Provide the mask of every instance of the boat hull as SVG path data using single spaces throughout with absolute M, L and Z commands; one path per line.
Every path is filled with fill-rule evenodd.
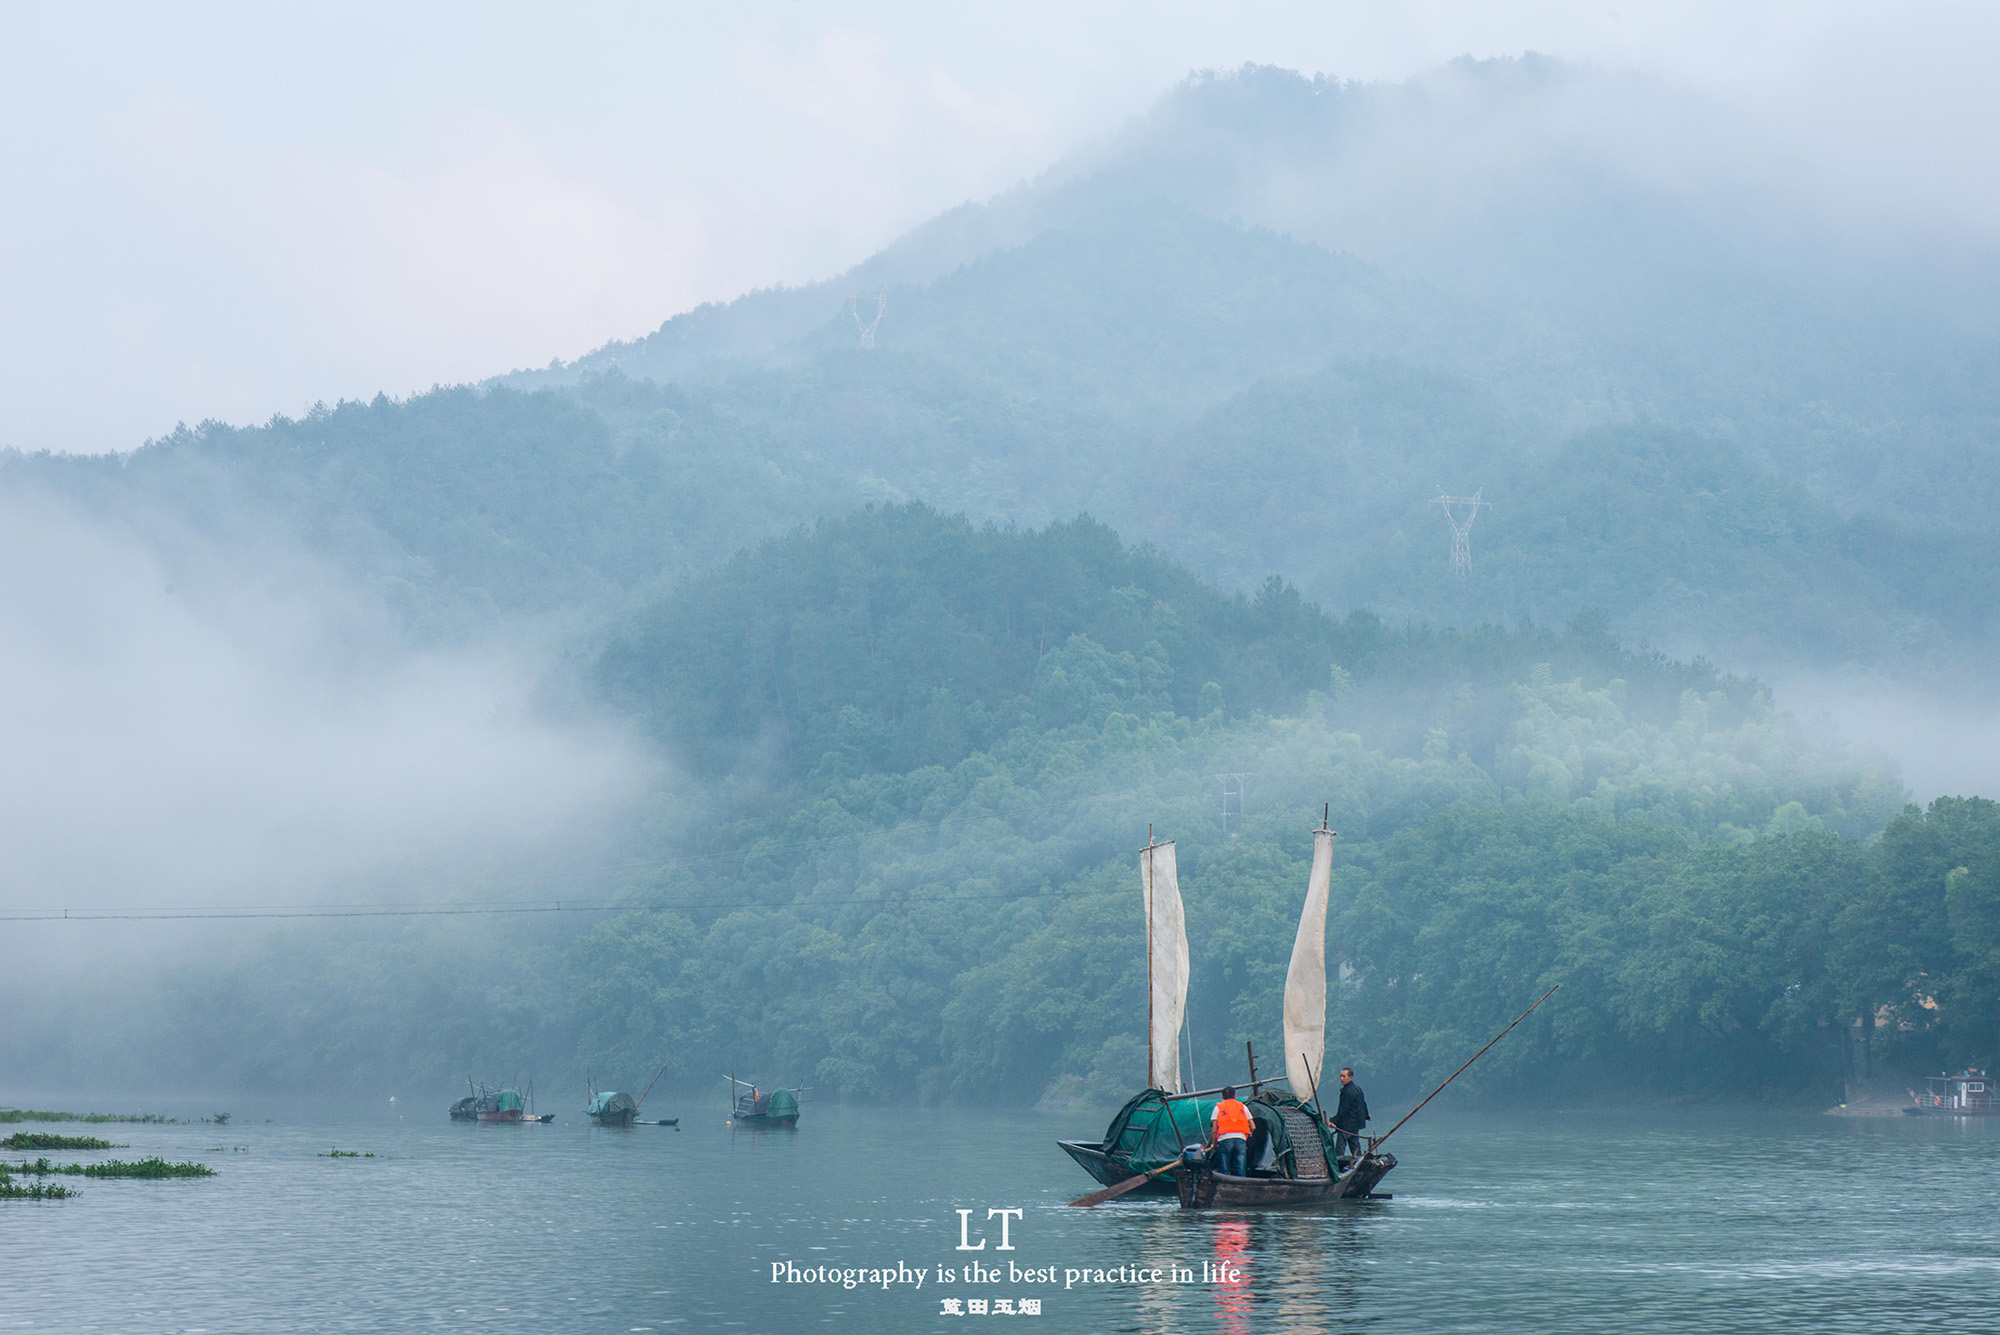
M 1983 1117 L 2000 1116 L 2000 1107 L 1953 1108 L 1949 1107 L 1907 1106 L 1902 1109 L 1904 1115 L 1935 1117 Z
M 1281 1177 L 1242 1177 L 1220 1173 L 1202 1164 L 1175 1169 L 1175 1191 L 1184 1209 L 1253 1209 L 1319 1205 L 1335 1201 L 1363 1199 L 1376 1195 L 1374 1189 L 1396 1164 L 1395 1156 L 1386 1154 L 1366 1155 L 1338 1177 L 1285 1178 Z
M 1091 1142 L 1058 1140 L 1058 1145 L 1081 1167 L 1102 1185 L 1111 1186 L 1142 1174 L 1126 1161 L 1106 1154 L 1098 1143 Z M 1166 1175 L 1152 1179 L 1129 1195 L 1174 1195 L 1176 1188 Z
M 795 1113 L 787 1116 L 774 1116 L 762 1114 L 739 1115 L 733 1119 L 735 1125 L 752 1128 L 796 1128 L 799 1115 Z
M 519 1110 L 492 1110 L 478 1112 L 476 1116 L 478 1121 L 482 1123 L 499 1123 L 518 1124 L 524 1120 L 524 1114 Z

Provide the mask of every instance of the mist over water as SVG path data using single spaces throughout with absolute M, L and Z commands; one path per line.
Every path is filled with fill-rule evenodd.
M 387 611 L 295 547 L 242 545 L 170 564 L 129 533 L 87 520 L 55 501 L 11 496 L 0 519 L 5 562 L 17 575 L 0 586 L 0 697 L 10 754 L 0 805 L 10 856 L 9 907 L 80 907 L 306 903 L 370 892 L 400 896 L 572 842 L 591 843 L 657 771 L 611 727 L 553 715 L 536 696 L 550 665 L 531 643 L 416 650 L 401 645 Z

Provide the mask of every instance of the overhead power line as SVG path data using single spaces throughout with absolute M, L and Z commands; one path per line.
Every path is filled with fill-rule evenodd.
M 423 904 L 388 907 L 363 906 L 276 908 L 201 907 L 146 909 L 34 909 L 0 912 L 0 921 L 68 921 L 72 922 L 261 919 L 310 919 L 489 915 L 543 913 L 643 911 L 805 910 L 871 905 L 884 909 L 990 901 L 1022 901 L 1089 898 L 1119 891 L 1049 893 L 1038 891 L 1016 894 L 998 893 L 912 897 L 904 895 L 822 897 L 770 903 L 742 900 L 699 903 L 636 901 L 556 901 L 491 904 Z
M 291 906 L 251 905 L 74 908 L 62 906 L 0 910 L 0 922 L 47 921 L 127 921 L 426 917 L 619 911 L 645 908 L 698 911 L 744 908 L 806 908 L 872 903 L 895 905 L 1048 897 L 1040 894 L 1002 894 L 918 898 L 858 896 L 840 901 L 822 898 L 766 904 L 750 901 L 686 904 L 598 898 L 415 903 L 374 902 Z M 631 859 L 619 864 L 600 864 L 587 870 L 594 877 L 637 877 L 740 860 L 751 855 L 771 855 L 821 849 L 848 842 L 886 840 L 916 832 L 937 832 L 954 823 L 975 824 L 996 818 L 1018 820 L 1090 801 L 1104 802 L 1157 793 L 1161 785 L 1148 785 L 1119 791 L 1019 804 L 1008 810 L 972 813 L 956 812 L 947 816 L 806 839 L 758 843 L 753 846 L 660 860 Z

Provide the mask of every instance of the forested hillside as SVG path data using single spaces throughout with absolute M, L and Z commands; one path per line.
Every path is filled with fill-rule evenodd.
M 1336 619 L 1275 581 L 1253 598 L 1223 596 L 1086 520 L 1029 531 L 982 527 L 916 507 L 867 510 L 772 542 L 670 592 L 603 654 L 602 679 L 691 768 L 658 817 L 671 841 L 630 884 L 628 908 L 582 934 L 465 940 L 439 928 L 357 941 L 317 964 L 190 974 L 165 1047 L 196 1047 L 249 1082 L 307 1080 L 330 1068 L 363 1085 L 419 1083 L 444 1055 L 634 1072 L 660 1060 L 692 1087 L 732 1061 L 847 1096 L 1090 1103 L 1127 1093 L 1141 1068 L 1142 959 L 1133 857 L 1147 826 L 1178 841 L 1196 967 L 1189 1023 L 1195 1069 L 1230 1070 L 1245 1038 L 1268 1043 L 1321 806 L 1342 833 L 1329 952 L 1342 966 L 1331 1025 L 1337 1049 L 1397 1090 L 1446 1068 L 1470 1038 L 1549 981 L 1566 982 L 1534 1041 L 1514 1046 L 1472 1088 L 1640 1093 L 1722 1081 L 1747 1096 L 1828 1097 L 1848 1068 L 1855 1019 L 1892 1014 L 1876 1056 L 1982 1058 L 1992 1044 L 1982 918 L 2000 891 L 2000 815 L 1983 800 L 1904 812 L 1894 779 L 1785 720 L 1755 683 L 1621 647 L 1592 616 L 1562 630 L 1398 631 L 1365 614 Z M 1219 774 L 1247 775 L 1244 816 L 1224 812 Z M 272 1015 L 292 1016 L 284 1041 L 250 1041 Z
M 1620 176 L 1551 166 L 1538 143 L 1439 218 L 1416 214 L 1369 147 L 1393 131 L 1435 148 L 1464 116 L 1497 117 L 1523 136 L 1597 86 L 1588 72 L 1534 60 L 1461 65 L 1403 87 L 1360 87 L 1259 69 L 1190 81 L 1122 137 L 1006 197 L 947 215 L 839 282 L 679 316 L 655 334 L 510 383 L 329 408 L 250 429 L 203 423 L 112 461 L 12 457 L 8 485 L 54 491 L 173 539 L 191 530 L 238 542 L 246 525 L 302 536 L 405 609 L 421 634 L 468 633 L 500 616 L 551 613 L 601 628 L 648 590 L 799 522 L 871 501 L 919 500 L 981 519 L 1037 524 L 1088 512 L 1233 592 L 1281 574 L 1326 606 L 1465 626 L 1601 608 L 1618 633 L 1754 670 L 1864 670 L 1942 682 L 1986 675 L 1994 640 L 1993 448 L 2000 417 L 2000 343 L 1969 298 L 2000 264 L 1943 277 L 1887 269 L 1814 232 L 1767 235 L 1747 199 L 1739 215 Z M 1468 581 L 1452 580 L 1438 491 L 1484 494 Z M 889 303 L 872 348 L 859 348 L 847 294 L 881 284 Z

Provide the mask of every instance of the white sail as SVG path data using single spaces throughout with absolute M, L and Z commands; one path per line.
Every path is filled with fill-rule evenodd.
M 1286 1070 L 1293 1093 L 1302 1100 L 1312 1094 L 1324 1072 L 1324 1038 L 1326 1005 L 1325 928 L 1335 832 L 1322 829 L 1315 831 L 1315 848 L 1309 884 L 1288 971 L 1283 1014 Z
M 1189 955 L 1182 903 L 1178 888 L 1174 844 L 1169 842 L 1150 846 L 1141 853 L 1143 887 L 1148 928 L 1149 970 L 1149 1086 L 1172 1093 L 1181 1092 L 1179 1035 L 1184 1012 L 1189 972 Z

